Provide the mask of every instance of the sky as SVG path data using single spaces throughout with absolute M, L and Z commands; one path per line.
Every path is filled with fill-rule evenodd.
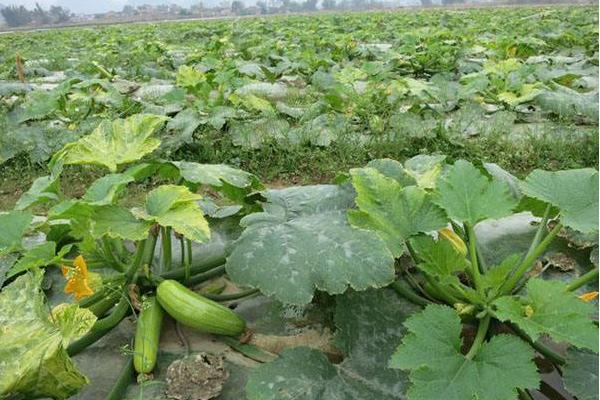
M 188 8 L 192 4 L 199 2 L 199 0 L 0 0 L 0 4 L 7 6 L 10 5 L 23 5 L 30 9 L 34 7 L 36 2 L 46 9 L 53 5 L 63 6 L 76 13 L 90 14 L 111 11 L 121 11 L 124 5 L 129 4 L 133 5 L 150 4 L 156 5 L 161 4 L 177 4 Z M 203 4 L 209 4 L 213 1 L 204 1 Z

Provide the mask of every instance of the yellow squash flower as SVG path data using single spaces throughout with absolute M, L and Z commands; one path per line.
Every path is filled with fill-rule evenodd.
M 76 299 L 79 300 L 84 297 L 90 296 L 94 293 L 89 284 L 89 278 L 90 278 L 87 266 L 83 257 L 80 255 L 75 258 L 73 264 L 73 268 L 62 265 L 62 272 L 67 280 L 64 290 L 67 294 L 73 293 Z
M 586 302 L 589 302 L 593 300 L 598 297 L 599 293 L 598 291 L 590 291 L 592 292 L 588 292 L 581 294 L 583 295 L 578 296 L 578 298 Z
M 451 228 L 445 228 L 438 231 L 439 235 L 443 238 L 447 240 L 452 244 L 456 251 L 457 251 L 465 257 L 467 253 L 467 248 L 465 244 L 462 240 Z

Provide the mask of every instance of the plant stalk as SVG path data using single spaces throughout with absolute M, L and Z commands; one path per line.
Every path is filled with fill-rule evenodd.
M 408 300 L 413 303 L 424 307 L 428 305 L 433 303 L 432 302 L 414 292 L 410 287 L 410 286 L 403 281 L 398 280 L 391 283 L 390 287 L 400 295 Z
M 573 291 L 590 282 L 598 279 L 599 273 L 599 269 L 600 268 L 596 267 L 583 275 L 573 281 L 568 285 L 567 290 L 569 291 Z
M 172 266 L 172 250 L 171 231 L 171 227 L 161 227 L 161 236 L 162 252 L 161 273 L 171 270 Z
M 558 234 L 562 228 L 562 223 L 557 223 L 555 227 L 550 232 L 521 263 L 505 283 L 504 289 L 502 291 L 503 294 L 511 293 L 519 281 L 535 261 L 546 249 Z
M 120 400 L 124 398 L 128 385 L 133 381 L 134 375 L 134 370 L 133 357 L 129 356 L 127 360 L 125 365 L 123 366 L 115 383 L 108 395 L 107 394 L 106 400 Z
M 535 249 L 539 244 L 543 237 L 544 231 L 545 231 L 549 215 L 552 206 L 548 204 L 545 210 L 541 221 L 536 232 L 532 242 L 526 254 L 525 259 L 532 254 Z
M 480 348 L 484 340 L 487 333 L 491 317 L 490 314 L 486 314 L 480 322 L 478 328 L 475 339 L 469 351 L 465 357 L 470 360 L 476 355 Z
M 260 291 L 257 289 L 249 289 L 235 293 L 227 294 L 215 294 L 207 293 L 201 295 L 215 301 L 227 301 L 241 299 L 252 296 Z
M 466 233 L 467 231 L 469 250 L 469 254 L 471 262 L 471 273 L 474 285 L 476 290 L 481 294 L 481 278 L 478 261 L 477 250 L 477 246 L 475 233 L 472 225 L 465 223 Z
M 517 326 L 515 324 L 509 323 L 508 326 L 520 337 L 531 345 L 536 351 L 555 364 L 559 365 L 563 365 L 567 362 L 563 356 L 556 352 L 546 345 L 538 341 L 534 341 L 523 331 Z

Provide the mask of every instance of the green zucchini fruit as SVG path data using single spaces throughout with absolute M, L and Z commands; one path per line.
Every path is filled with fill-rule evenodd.
M 154 368 L 156 363 L 162 322 L 163 315 L 163 311 L 159 303 L 157 302 L 156 297 L 152 296 L 145 299 L 142 305 L 142 309 L 138 317 L 136 331 L 134 346 L 134 355 L 133 357 L 135 370 L 139 373 L 149 374 Z
M 184 325 L 207 332 L 222 335 L 233 336 L 241 334 L 245 329 L 245 321 L 230 309 L 218 303 L 204 297 L 190 290 L 178 282 L 173 280 L 165 280 L 159 284 L 157 291 L 157 297 L 160 304 L 167 313 Z

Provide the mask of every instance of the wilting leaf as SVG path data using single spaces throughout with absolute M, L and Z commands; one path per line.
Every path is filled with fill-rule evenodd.
M 493 303 L 496 308 L 495 314 L 500 320 L 505 321 L 509 320 L 519 326 L 532 340 L 536 340 L 543 334 L 547 334 L 557 342 L 567 342 L 579 348 L 586 348 L 598 352 L 598 330 L 591 318 L 595 311 L 595 305 L 579 300 L 574 293 L 566 291 L 567 285 L 558 281 L 550 281 L 539 279 L 531 279 L 527 285 L 527 295 L 523 300 L 513 296 L 505 296 L 498 299 Z
M 522 186 L 523 194 L 541 200 L 560 209 L 561 221 L 564 225 L 585 233 L 598 232 L 599 177 L 597 171 L 590 168 L 552 172 L 538 170 L 533 171 L 526 179 Z
M 177 232 L 192 240 L 199 242 L 207 242 L 210 238 L 210 230 L 207 222 L 199 205 L 196 201 L 201 199 L 202 196 L 190 192 L 188 188 L 184 186 L 166 185 L 161 185 L 147 194 L 145 204 L 145 209 L 136 208 L 132 210 L 133 214 L 138 218 L 151 222 L 155 222 L 162 226 L 171 227 Z
M 358 293 L 349 293 L 338 298 L 335 317 L 335 323 L 337 327 L 335 342 L 344 354 L 344 361 L 339 364 L 333 364 L 319 351 L 304 347 L 289 349 L 283 352 L 277 360 L 260 366 L 251 375 L 246 386 L 246 393 L 249 400 L 309 400 L 332 399 L 357 400 L 372 399 L 382 400 L 403 399 L 407 381 L 406 374 L 384 367 L 389 355 L 405 331 L 401 322 L 417 308 L 399 298 L 396 294 L 388 290 L 370 291 Z
M 517 399 L 517 389 L 538 388 L 539 379 L 535 364 L 533 363 L 534 351 L 524 342 L 516 337 L 507 335 L 498 335 L 483 344 L 475 356 L 470 360 L 461 353 L 462 341 L 460 337 L 462 328 L 459 316 L 452 308 L 440 305 L 430 305 L 424 311 L 409 318 L 404 324 L 410 330 L 390 360 L 390 367 L 409 370 L 411 385 L 406 396 L 413 400 L 435 400 L 439 399 L 454 400 L 474 399 L 489 400 L 498 400 Z
M 347 209 L 353 204 L 353 194 L 351 190 L 333 185 L 318 185 L 266 191 L 267 202 L 264 207 L 265 212 L 252 214 L 242 219 L 241 223 L 245 228 L 227 261 L 227 270 L 230 277 L 240 284 L 257 287 L 266 295 L 273 296 L 284 303 L 305 304 L 311 301 L 315 288 L 334 294 L 343 293 L 348 286 L 358 290 L 384 286 L 391 282 L 394 276 L 393 257 L 383 242 L 373 233 L 351 227 L 346 220 Z
M 118 166 L 138 160 L 155 150 L 160 144 L 160 140 L 152 136 L 163 124 L 166 118 L 161 116 L 146 114 L 137 114 L 125 119 L 118 119 L 112 122 L 102 122 L 91 134 L 84 137 L 75 142 L 68 144 L 55 154 L 51 162 L 52 165 L 60 161 L 66 165 L 73 164 L 92 164 L 105 166 L 112 172 L 116 172 Z
M 36 269 L 19 277 L 0 292 L 0 339 L 2 343 L 0 350 L 0 396 L 20 394 L 26 398 L 51 397 L 57 399 L 66 399 L 71 397 L 84 385 L 88 383 L 88 379 L 78 371 L 66 351 L 66 345 L 86 333 L 97 319 L 88 309 L 81 309 L 76 305 L 65 305 L 55 308 L 52 318 L 46 308 L 44 295 L 40 288 L 42 277 L 40 270 Z

